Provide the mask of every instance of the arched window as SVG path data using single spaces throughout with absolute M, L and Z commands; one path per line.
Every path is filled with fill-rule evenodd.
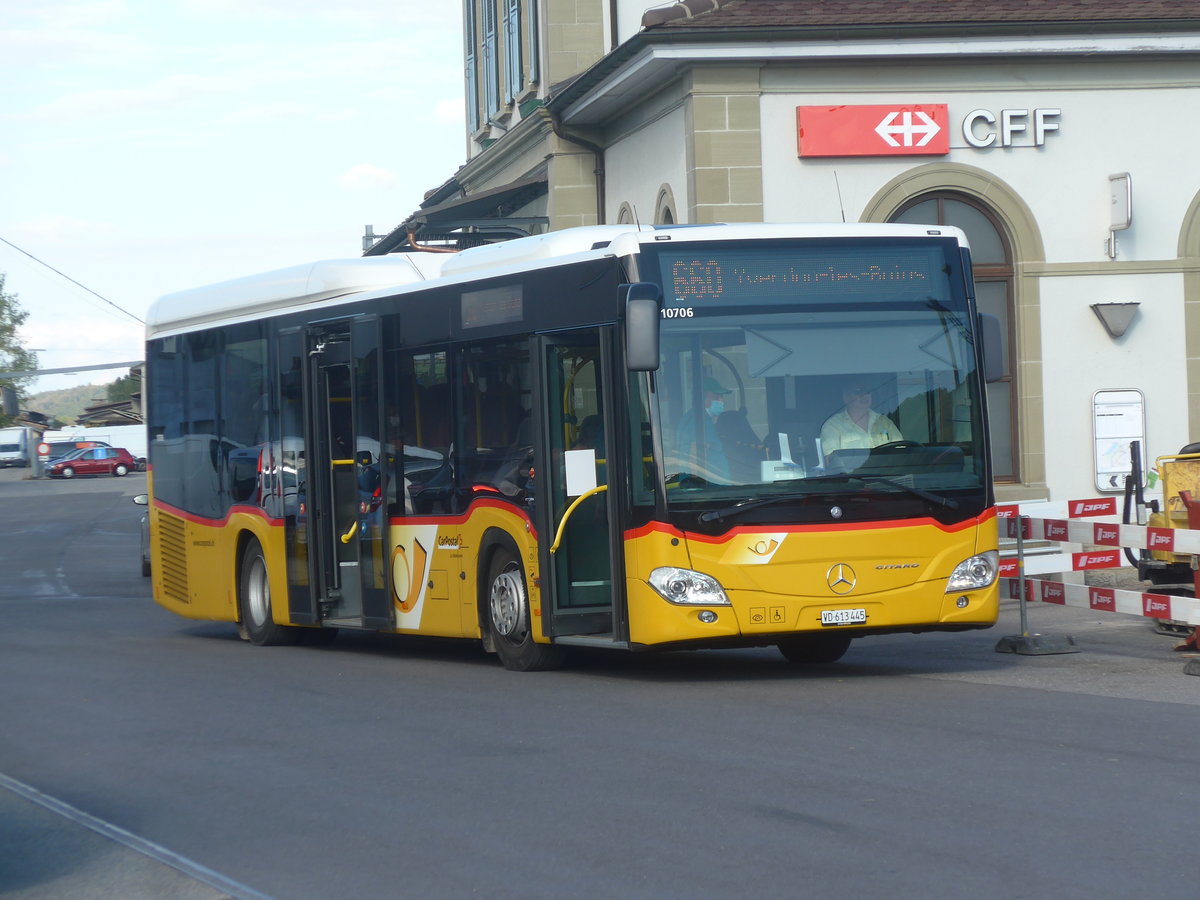
M 677 219 L 675 212 L 676 206 L 673 192 L 669 184 L 665 184 L 660 187 L 655 204 L 655 224 L 662 225 L 672 225 L 676 223 Z
M 1010 242 L 996 216 L 985 206 L 973 198 L 952 192 L 937 192 L 920 195 L 902 206 L 891 218 L 895 222 L 957 226 L 965 232 L 970 246 L 979 310 L 1000 319 L 1004 356 L 1003 379 L 987 386 L 994 480 L 1002 482 L 1016 481 L 1019 474 L 1015 399 L 1016 395 L 1013 327 L 1015 319 L 1014 304 L 1014 269 Z

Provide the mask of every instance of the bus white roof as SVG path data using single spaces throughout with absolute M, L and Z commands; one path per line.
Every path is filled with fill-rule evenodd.
M 448 254 L 411 253 L 385 256 L 318 261 L 236 279 L 165 295 L 151 306 L 146 319 L 148 336 L 220 319 L 262 314 L 299 304 L 314 303 L 354 294 L 425 281 L 437 277 Z
M 876 223 L 821 223 L 799 224 L 742 223 L 642 228 L 632 225 L 585 226 L 471 248 L 455 254 L 411 253 L 315 262 L 166 295 L 153 304 L 147 316 L 147 337 L 183 330 L 199 325 L 248 318 L 297 306 L 359 296 L 384 295 L 394 289 L 439 280 L 458 282 L 600 256 L 623 256 L 636 253 L 640 245 L 680 241 L 828 238 L 913 237 L 939 236 L 955 238 L 962 247 L 968 246 L 964 233 L 955 227 Z
M 517 268 L 537 268 L 539 263 L 563 257 L 573 257 L 593 251 L 599 255 L 625 255 L 636 252 L 639 245 L 673 241 L 741 240 L 794 238 L 851 237 L 944 236 L 955 237 L 963 247 L 967 246 L 965 234 L 957 227 L 880 223 L 820 223 L 798 224 L 738 223 L 726 224 L 638 227 L 634 225 L 585 226 L 471 248 L 454 256 L 443 266 L 442 275 L 449 278 L 481 275 L 492 270 L 507 271 Z

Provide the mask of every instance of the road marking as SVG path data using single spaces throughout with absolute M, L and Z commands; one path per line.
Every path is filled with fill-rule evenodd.
M 126 847 L 164 864 L 237 900 L 273 900 L 269 896 L 232 880 L 200 864 L 104 820 L 100 819 L 10 777 L 0 774 L 0 786 L 16 794 Z

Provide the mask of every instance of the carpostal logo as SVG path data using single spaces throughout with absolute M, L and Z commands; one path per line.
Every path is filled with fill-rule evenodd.
M 1116 509 L 1115 500 L 1103 499 L 1099 500 L 1091 500 L 1073 501 L 1070 506 L 1070 513 L 1071 517 L 1098 515 L 1115 513 Z
M 1093 609 L 1114 612 L 1116 611 L 1115 594 L 1113 589 L 1101 588 L 1094 587 L 1089 589 L 1089 606 Z
M 1170 618 L 1170 599 L 1164 595 L 1148 594 L 1142 594 L 1143 616 L 1158 618 Z
M 453 535 L 438 535 L 436 546 L 438 550 L 457 550 L 461 548 L 461 534 L 455 534 Z

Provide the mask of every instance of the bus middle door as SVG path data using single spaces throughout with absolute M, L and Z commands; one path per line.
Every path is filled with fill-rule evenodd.
M 309 351 L 311 379 L 311 475 L 310 520 L 314 521 L 316 550 L 313 583 L 318 586 L 321 620 L 330 625 L 371 628 L 387 628 L 391 622 L 384 570 L 386 531 L 385 505 L 387 468 L 381 458 L 379 323 L 374 316 L 347 322 L 330 323 L 309 331 Z
M 609 642 L 621 639 L 615 625 L 622 586 L 615 579 L 612 521 L 613 498 L 607 491 L 613 415 L 609 355 L 605 350 L 606 328 L 542 337 L 544 404 L 548 411 L 547 502 L 540 502 L 544 573 L 549 574 L 551 630 L 556 637 L 589 636 Z

